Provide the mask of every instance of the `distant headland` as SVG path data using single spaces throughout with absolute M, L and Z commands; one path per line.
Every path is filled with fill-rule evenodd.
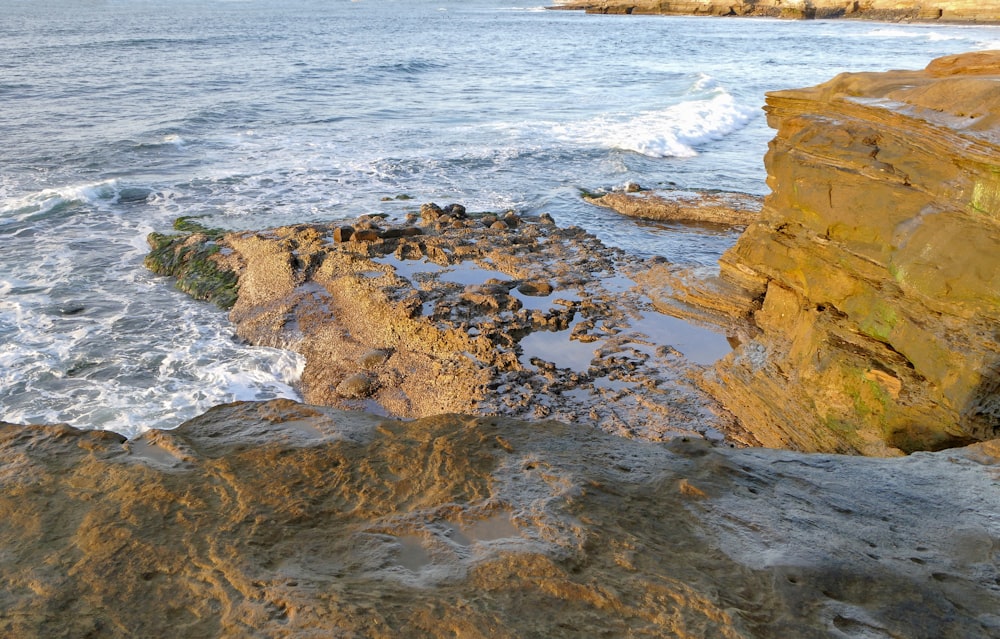
M 795 19 L 821 19 L 846 18 L 885 21 L 1000 23 L 1000 8 L 993 3 L 984 3 L 977 0 L 955 0 L 943 1 L 921 0 L 735 0 L 565 0 L 551 9 L 584 10 L 589 13 L 610 14 L 683 15 L 769 17 Z

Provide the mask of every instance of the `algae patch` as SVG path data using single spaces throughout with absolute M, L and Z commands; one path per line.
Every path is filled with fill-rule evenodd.
M 177 288 L 197 299 L 211 302 L 228 311 L 235 303 L 238 293 L 238 275 L 219 261 L 220 247 L 215 241 L 225 233 L 221 230 L 207 227 L 189 217 L 181 217 L 175 221 L 174 228 L 185 232 L 181 234 L 152 233 L 146 238 L 152 250 L 144 259 L 145 267 L 157 274 L 175 277 Z

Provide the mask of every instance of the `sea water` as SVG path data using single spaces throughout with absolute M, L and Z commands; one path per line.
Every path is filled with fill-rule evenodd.
M 376 211 L 399 217 L 421 202 L 463 203 L 471 210 L 549 212 L 563 225 L 577 224 L 626 251 L 709 267 L 735 235 L 678 225 L 638 223 L 580 202 L 579 189 L 612 188 L 633 181 L 649 187 L 714 188 L 764 194 L 763 156 L 770 134 L 761 112 L 765 91 L 816 84 L 840 72 L 924 67 L 935 56 L 1000 46 L 1000 30 L 990 27 L 670 17 L 600 16 L 553 10 L 518 0 L 170 0 L 5 0 L 0 34 L 0 421 L 58 422 L 135 434 L 151 427 L 172 427 L 215 404 L 232 400 L 293 397 L 303 361 L 291 352 L 249 346 L 237 341 L 223 311 L 188 298 L 142 267 L 149 231 L 167 232 L 178 215 L 204 216 L 205 224 L 240 229 L 339 219 Z

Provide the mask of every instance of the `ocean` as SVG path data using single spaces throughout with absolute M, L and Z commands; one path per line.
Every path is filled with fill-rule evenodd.
M 220 402 L 297 396 L 295 386 L 304 362 L 293 352 L 251 346 L 237 341 L 223 311 L 189 298 L 143 268 L 147 233 L 168 231 L 177 216 L 203 216 L 203 223 L 233 229 L 265 228 L 290 223 L 334 220 L 377 211 L 400 217 L 423 202 L 463 203 L 471 210 L 549 212 L 561 225 L 579 225 L 625 251 L 708 268 L 735 238 L 734 233 L 631 221 L 581 202 L 579 191 L 626 185 L 767 193 L 762 159 L 771 135 L 761 111 L 766 91 L 820 83 L 841 72 L 923 67 L 935 56 L 1000 47 L 997 27 L 882 24 L 869 22 L 584 15 L 510 0 L 198 0 L 5 0 L 0 39 L 0 420 L 18 423 L 59 422 L 135 435 L 151 428 L 170 428 Z

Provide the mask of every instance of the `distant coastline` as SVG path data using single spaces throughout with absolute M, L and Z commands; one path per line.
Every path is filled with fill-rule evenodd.
M 840 18 L 892 22 L 927 22 L 987 24 L 1000 24 L 1000 8 L 983 6 L 981 2 L 971 0 L 931 1 L 881 0 L 740 0 L 733 2 L 722 0 L 694 1 L 686 0 L 567 0 L 549 8 L 557 10 L 580 10 L 597 14 L 681 15 L 732 17 L 766 17 L 792 19 L 836 19 Z

